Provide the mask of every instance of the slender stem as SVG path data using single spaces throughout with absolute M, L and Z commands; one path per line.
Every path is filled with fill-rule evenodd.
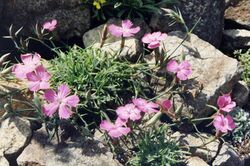
M 121 53 L 125 45 L 125 39 L 122 35 L 121 39 L 120 52 Z
M 160 117 L 164 114 L 160 111 L 156 113 L 150 120 L 146 122 L 145 126 L 147 127 L 152 125 L 156 123 L 160 118 Z
M 200 121 L 213 119 L 215 117 L 204 117 L 206 118 L 202 118 L 192 119 L 191 122 L 195 122 Z
M 107 39 L 108 29 L 107 23 L 106 25 L 105 23 L 103 30 L 102 31 L 101 38 L 100 42 L 101 40 L 100 44 L 100 48 L 102 48 L 104 44 L 106 39 Z

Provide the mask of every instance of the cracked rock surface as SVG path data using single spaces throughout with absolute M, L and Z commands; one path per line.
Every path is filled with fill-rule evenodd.
M 242 70 L 239 63 L 236 59 L 228 57 L 213 46 L 207 42 L 201 39 L 192 33 L 181 46 L 176 50 L 174 49 L 182 42 L 185 37 L 184 33 L 177 31 L 169 33 L 167 39 L 162 42 L 163 47 L 159 48 L 169 56 L 174 57 L 178 57 L 177 60 L 183 54 L 185 55 L 185 59 L 188 60 L 191 65 L 192 69 L 192 74 L 189 79 L 183 82 L 186 86 L 187 91 L 183 93 L 181 98 L 179 95 L 174 96 L 174 100 L 175 100 L 178 106 L 183 104 L 183 110 L 180 114 L 184 117 L 192 117 L 196 118 L 205 117 L 210 115 L 214 113 L 214 110 L 207 108 L 207 104 L 216 105 L 217 98 L 223 93 L 229 93 L 233 88 L 240 78 Z M 159 93 L 161 93 L 165 90 L 162 90 L 166 83 L 161 83 L 156 81 L 156 85 L 158 89 Z M 166 73 L 166 68 L 164 67 L 158 72 L 162 74 Z M 168 96 L 166 95 L 161 97 L 159 100 L 168 98 Z M 153 60 L 151 63 L 155 62 Z
M 100 142 L 93 139 L 87 139 L 82 136 L 78 135 L 74 130 L 70 137 L 66 139 L 63 143 L 58 144 L 55 140 L 48 142 L 48 137 L 44 127 L 36 131 L 35 131 L 31 142 L 24 150 L 20 156 L 18 157 L 17 162 L 19 166 L 30 166 L 33 164 L 37 166 L 86 166 L 119 166 L 118 161 L 114 160 L 111 152 L 109 152 L 107 148 Z
M 231 146 L 227 143 L 223 143 L 223 144 L 218 140 L 210 142 L 213 138 L 215 136 L 208 134 L 204 133 L 198 134 L 197 133 L 187 134 L 176 132 L 170 137 L 177 142 L 182 146 L 187 146 L 192 154 L 192 156 L 196 156 L 199 158 L 198 161 L 200 160 L 202 161 L 203 160 L 207 162 L 205 163 L 212 163 L 213 166 L 244 166 L 244 161 L 240 159 L 240 157 L 233 148 L 232 146 Z M 197 159 L 193 159 L 191 163 L 197 163 Z M 196 166 L 191 164 L 190 164 L 190 166 Z M 207 144 L 204 146 L 202 145 Z M 202 162 L 199 163 L 202 164 Z
M 5 120 L 1 123 L 0 130 L 0 157 L 0 164 L 1 166 L 5 166 L 8 159 L 9 164 L 14 166 L 16 162 L 16 158 L 22 153 L 23 149 L 27 146 L 30 141 L 32 134 L 32 132 L 29 121 L 16 117 L 12 117 Z
M 7 29 L 12 23 L 15 29 L 19 29 L 20 27 L 24 26 L 24 31 L 22 31 L 26 36 L 33 34 L 34 28 L 37 21 L 41 25 L 46 21 L 53 19 L 58 19 L 58 25 L 56 31 L 61 38 L 67 39 L 74 36 L 78 36 L 78 37 L 82 36 L 85 31 L 90 27 L 90 11 L 88 7 L 83 5 L 81 0 L 21 0 L 7 0 L 9 1 L 4 1 L 2 9 L 2 13 L 1 26 L 3 26 Z M 1 1 L 0 3 L 0 11 L 1 9 Z
M 179 0 L 177 5 L 173 5 L 173 7 L 169 6 L 161 6 L 164 7 L 171 8 L 175 11 L 175 7 L 179 8 L 182 15 L 186 23 L 188 28 L 191 29 L 200 18 L 201 18 L 194 30 L 194 33 L 204 40 L 208 42 L 217 47 L 219 46 L 221 41 L 224 22 L 224 16 L 225 0 L 208 0 L 204 1 L 198 0 Z M 172 26 L 171 23 L 173 20 L 163 12 L 162 14 L 153 16 L 150 25 L 155 31 L 158 30 L 166 32 L 170 32 L 176 30 L 185 30 L 183 26 L 177 23 Z

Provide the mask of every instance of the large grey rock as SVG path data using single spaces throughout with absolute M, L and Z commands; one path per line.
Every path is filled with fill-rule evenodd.
M 189 29 L 191 29 L 199 19 L 200 18 L 201 18 L 200 22 L 199 22 L 194 30 L 195 35 L 196 34 L 202 39 L 208 42 L 217 47 L 219 46 L 221 41 L 224 22 L 224 15 L 225 1 L 223 0 L 208 0 L 204 1 L 198 0 L 179 0 L 179 4 L 174 6 L 180 9 L 180 10 L 185 21 Z M 153 16 L 150 23 L 151 27 L 155 30 L 159 30 L 161 31 L 168 32 L 176 30 L 185 30 L 182 25 L 176 24 L 172 26 L 169 25 L 172 21 L 171 17 L 166 16 L 164 12 L 163 13 L 163 14 L 157 16 Z
M 35 132 L 31 142 L 24 150 L 22 154 L 18 157 L 17 162 L 20 166 L 24 166 L 32 164 L 51 166 L 59 165 L 62 166 L 119 166 L 118 161 L 114 160 L 112 153 L 108 151 L 108 150 L 103 144 L 96 140 L 86 139 L 82 136 L 75 133 L 71 133 L 71 137 L 67 139 L 64 143 L 59 144 L 55 141 L 49 142 L 47 140 L 47 135 L 43 128 Z
M 1 26 L 5 26 L 6 29 L 12 24 L 16 29 L 24 26 L 24 35 L 31 35 L 35 25 L 37 22 L 41 25 L 46 21 L 56 18 L 58 21 L 58 26 L 57 31 L 60 37 L 65 38 L 69 38 L 75 36 L 79 37 L 89 28 L 90 24 L 90 11 L 88 7 L 83 5 L 81 0 L 35 0 L 37 1 L 29 0 L 17 0 L 13 1 L 4 1 L 4 6 L 2 14 Z
M 248 0 L 235 0 L 235 4 L 227 8 L 227 10 L 225 12 L 225 19 L 233 21 L 237 23 L 242 27 L 246 29 L 250 30 L 250 1 Z
M 249 30 L 239 29 L 232 29 L 228 30 L 224 30 L 223 32 L 223 36 L 222 47 L 224 50 L 230 50 L 232 51 L 242 49 L 246 49 L 250 48 L 250 32 Z
M 3 4 L 3 1 L 0 1 L 0 21 L 2 17 Z
M 16 160 L 16 158 L 20 155 L 23 150 L 28 144 L 31 138 L 32 133 L 29 121 L 17 117 L 13 117 L 5 120 L 1 123 L 0 130 L 0 161 L 6 163 L 6 159 L 8 160 L 10 164 L 15 164 Z M 5 159 L 2 158 L 4 157 Z
M 225 55 L 209 43 L 204 41 L 192 33 L 185 42 L 174 52 L 173 52 L 176 47 L 183 41 L 184 34 L 180 32 L 171 32 L 168 37 L 162 44 L 165 48 L 165 52 L 168 55 L 173 54 L 170 56 L 179 58 L 183 53 L 186 55 L 186 59 L 190 62 L 192 69 L 192 74 L 188 80 L 183 82 L 186 86 L 187 91 L 182 95 L 183 97 L 176 96 L 176 103 L 183 105 L 182 115 L 185 116 L 197 118 L 200 117 L 205 117 L 212 114 L 215 111 L 210 109 L 205 105 L 209 104 L 212 105 L 216 105 L 217 97 L 223 93 L 229 93 L 240 78 L 242 70 L 241 71 L 240 65 L 237 60 L 229 57 Z M 165 65 L 161 72 L 166 72 Z M 166 95 L 161 98 L 165 99 L 169 97 Z

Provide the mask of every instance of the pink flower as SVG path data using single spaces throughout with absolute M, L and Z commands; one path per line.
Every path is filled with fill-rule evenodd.
M 52 31 L 56 28 L 57 22 L 57 20 L 55 19 L 52 20 L 47 22 L 46 21 L 43 25 L 43 29 L 50 31 Z
M 219 96 L 218 101 L 217 99 L 217 104 L 220 110 L 224 111 L 225 112 L 230 112 L 235 106 L 236 108 L 236 103 L 233 101 L 232 100 L 230 94 L 224 94 L 223 96 Z
M 171 109 L 172 107 L 172 101 L 170 100 L 165 100 L 161 102 L 162 108 L 167 111 Z
M 148 44 L 148 48 L 150 49 L 154 49 L 159 47 L 160 46 L 160 42 L 166 39 L 167 35 L 166 33 L 156 32 L 152 33 L 149 33 L 144 35 L 142 39 L 142 42 Z
M 157 110 L 159 106 L 158 104 L 152 102 L 148 102 L 144 99 L 140 98 L 135 98 L 137 99 L 133 99 L 132 101 L 135 106 L 139 108 L 142 112 L 149 113 L 154 113 L 159 111 Z
M 131 37 L 133 36 L 140 31 L 140 27 L 138 26 L 134 28 L 132 28 L 133 24 L 130 20 L 126 19 L 128 20 L 124 20 L 122 21 L 122 25 L 121 27 L 113 24 L 109 25 L 108 30 L 109 28 L 109 32 L 113 35 L 117 37 Z
M 70 90 L 68 86 L 64 84 L 62 84 L 62 85 L 58 87 L 58 93 L 52 90 L 49 90 L 45 91 L 44 97 L 49 103 L 44 105 L 43 110 L 44 114 L 50 117 L 57 111 L 58 108 L 59 114 L 59 118 L 62 119 L 69 119 L 72 114 L 71 108 L 73 107 L 77 107 L 77 106 L 79 102 L 79 97 L 76 95 L 67 96 L 70 94 Z
M 127 104 L 127 105 L 119 107 L 118 108 L 116 111 L 117 114 L 119 118 L 120 118 L 124 120 L 129 120 L 129 119 L 133 121 L 139 120 L 141 117 L 141 111 L 133 104 Z
M 29 81 L 28 84 L 29 88 L 31 91 L 35 91 L 35 92 L 41 89 L 49 89 L 50 87 L 50 86 L 49 82 L 48 82 L 51 77 L 51 76 L 45 68 L 41 65 L 39 66 L 35 69 L 36 70 L 27 74 L 27 80 Z
M 187 80 L 188 78 L 192 73 L 191 65 L 190 65 L 188 61 L 184 60 L 186 61 L 182 61 L 179 65 L 176 60 L 170 60 L 167 65 L 167 69 L 169 72 L 176 73 L 178 78 L 181 80 Z
M 100 125 L 100 128 L 103 130 L 107 131 L 109 136 L 111 136 L 113 138 L 118 138 L 124 135 L 126 135 L 130 132 L 130 128 L 126 127 L 125 122 L 119 118 L 118 117 L 114 124 L 106 120 L 102 121 Z
M 41 65 L 40 58 L 41 60 L 41 56 L 39 54 L 35 53 L 36 54 L 23 54 L 21 55 L 21 59 L 23 63 L 24 64 L 15 64 L 13 67 L 12 72 L 17 78 L 22 79 L 26 79 L 27 77 L 25 76 L 29 73 L 34 71 L 37 66 Z
M 222 133 L 226 133 L 229 131 L 227 130 L 232 131 L 236 126 L 234 122 L 233 119 L 230 115 L 228 115 L 225 117 L 224 115 L 220 114 L 218 115 L 214 118 L 213 124 L 215 127 L 217 131 L 221 131 Z

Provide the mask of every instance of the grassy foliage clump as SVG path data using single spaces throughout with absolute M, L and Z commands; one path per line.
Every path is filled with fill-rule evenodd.
M 180 164 L 184 160 L 181 160 L 183 156 L 182 152 L 176 142 L 166 139 L 166 127 L 164 124 L 162 127 L 156 128 L 151 129 L 151 131 L 145 133 L 139 143 L 138 147 L 138 151 L 136 154 L 136 156 L 129 161 L 129 165 L 138 166 L 172 166 Z
M 243 79 L 249 86 L 250 84 L 250 49 L 244 53 L 241 51 L 236 51 L 235 55 L 238 57 L 243 68 L 242 80 Z
M 113 109 L 127 102 L 127 100 L 134 96 L 145 96 L 145 92 L 149 89 L 149 85 L 145 82 L 143 78 L 148 69 L 144 64 L 136 63 L 138 64 L 132 64 L 124 60 L 120 60 L 98 49 L 90 48 L 85 49 L 75 46 L 67 52 L 58 52 L 58 57 L 50 62 L 51 66 L 50 70 L 53 75 L 52 85 L 56 86 L 62 83 L 68 84 L 77 95 L 81 98 L 81 102 L 79 106 L 79 110 L 81 114 L 88 117 L 82 119 L 87 119 L 91 122 L 98 122 L 105 116 L 112 115 Z

